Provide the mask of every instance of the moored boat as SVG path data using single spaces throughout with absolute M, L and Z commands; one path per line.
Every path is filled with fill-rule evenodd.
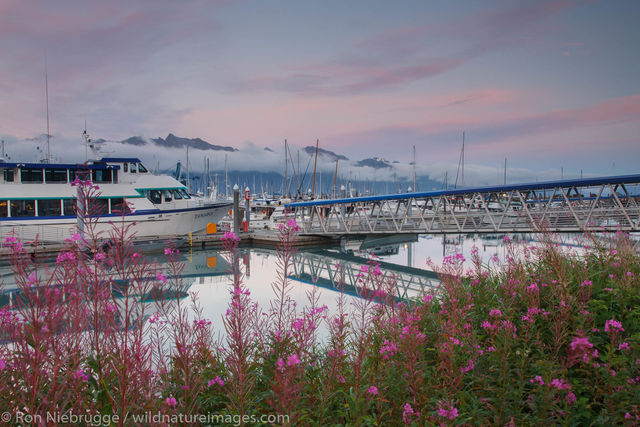
M 12 163 L 0 161 L 0 239 L 12 235 L 26 241 L 34 240 L 60 242 L 78 232 L 77 198 L 78 190 L 73 184 L 78 179 L 99 187 L 89 213 L 95 217 L 97 231 L 108 231 L 116 223 L 131 227 L 132 233 L 138 237 L 167 236 L 182 236 L 192 233 L 203 233 L 209 224 L 218 222 L 231 207 L 231 203 L 199 200 L 191 197 L 184 185 L 171 176 L 151 174 L 138 158 L 118 158 L 114 157 L 88 161 L 83 164 L 41 163 Z

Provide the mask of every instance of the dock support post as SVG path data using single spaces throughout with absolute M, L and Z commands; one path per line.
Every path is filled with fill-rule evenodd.
M 245 215 L 246 227 L 247 228 L 243 227 L 243 231 L 248 231 L 250 227 L 250 191 L 249 187 L 245 187 Z
M 240 231 L 240 223 L 241 221 L 239 209 L 239 188 L 237 184 L 233 188 L 233 231 L 237 236 Z

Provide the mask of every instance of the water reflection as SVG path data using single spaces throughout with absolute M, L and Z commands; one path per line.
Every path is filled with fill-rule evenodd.
M 301 252 L 294 257 L 292 279 L 334 291 L 343 292 L 353 296 L 360 297 L 362 293 L 362 285 L 359 280 L 363 266 L 368 266 L 369 259 L 354 255 L 328 250 L 311 251 Z M 384 281 L 392 280 L 395 285 L 395 298 L 403 300 L 417 297 L 427 292 L 433 292 L 438 286 L 440 282 L 436 274 L 430 271 L 376 260 L 379 266 Z M 399 245 L 395 245 L 396 253 L 399 249 Z
M 504 259 L 505 252 L 504 235 L 450 235 L 442 236 L 415 235 L 385 238 L 352 239 L 335 248 L 297 251 L 291 269 L 288 273 L 289 295 L 301 310 L 308 302 L 312 292 L 318 299 L 318 304 L 328 306 L 331 312 L 335 311 L 339 292 L 352 299 L 360 297 L 361 289 L 357 278 L 363 266 L 367 264 L 372 253 L 376 255 L 382 273 L 396 280 L 395 298 L 402 299 L 418 297 L 437 288 L 439 283 L 437 275 L 431 271 L 429 260 L 440 266 L 444 257 L 456 253 L 462 253 L 469 261 L 473 246 L 477 247 L 483 262 L 490 263 L 495 255 Z M 213 321 L 217 329 L 222 327 L 221 320 L 229 304 L 231 284 L 230 265 L 225 254 L 216 250 L 190 250 L 186 249 L 181 255 L 180 261 L 185 262 L 180 293 L 161 294 L 168 298 L 186 298 L 188 294 L 197 294 L 203 316 Z M 238 262 L 242 266 L 244 286 L 250 291 L 252 300 L 258 303 L 262 310 L 266 310 L 275 296 L 271 285 L 282 280 L 277 268 L 277 256 L 275 250 L 247 248 L 240 250 Z M 4 285 L 0 294 L 0 305 L 10 304 L 16 297 L 17 287 L 11 268 L 6 264 L 0 266 L 0 275 Z M 540 244 L 533 235 L 509 235 L 509 239 L 524 242 L 528 245 Z M 573 246 L 579 248 L 580 243 L 575 236 L 565 236 L 561 239 L 567 247 Z M 159 263 L 159 267 L 166 270 L 163 254 L 149 255 L 150 260 Z M 138 300 L 142 304 L 148 303 L 148 297 L 141 295 Z

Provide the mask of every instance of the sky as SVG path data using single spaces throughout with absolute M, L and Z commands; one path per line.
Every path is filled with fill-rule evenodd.
M 132 136 L 165 137 L 168 133 L 241 149 L 234 162 L 282 170 L 284 161 L 264 161 L 264 146 L 281 153 L 285 138 L 296 148 L 316 144 L 355 160 L 374 157 L 410 163 L 415 145 L 418 172 L 440 180 L 445 172 L 455 175 L 464 131 L 466 180 L 480 184 L 501 182 L 506 158 L 509 180 L 520 181 L 637 173 L 640 154 L 640 26 L 640 3 L 636 0 L 583 1 L 573 0 L 497 1 L 306 1 L 122 0 L 100 1 L 73 0 L 41 1 L 0 0 L 0 134 L 13 158 L 34 156 L 46 133 L 45 69 L 47 74 L 50 127 L 54 154 L 63 161 L 83 151 L 80 137 L 85 124 L 91 136 L 117 142 Z M 175 164 L 176 155 L 146 149 L 138 157 Z M 221 167 L 220 155 L 213 164 Z

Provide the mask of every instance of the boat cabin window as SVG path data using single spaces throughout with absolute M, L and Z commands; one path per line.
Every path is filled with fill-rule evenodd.
M 24 169 L 20 169 L 21 175 L 21 182 L 25 183 L 30 182 L 43 182 L 43 169 L 22 168 Z
M 128 172 L 128 163 L 125 162 L 123 165 L 123 172 Z
M 67 169 L 45 169 L 45 182 L 50 183 L 56 182 L 57 183 L 67 182 Z
M 131 213 L 131 210 L 128 206 L 126 202 L 123 198 L 112 198 L 111 201 L 111 213 L 113 214 L 120 215 L 124 213 Z
M 174 190 L 173 193 L 174 198 L 177 200 L 179 200 L 183 198 L 179 190 Z
M 138 172 L 141 173 L 146 173 L 148 172 L 146 168 L 144 167 L 142 163 L 138 163 Z
M 10 208 L 11 208 L 11 217 L 31 217 L 35 216 L 35 199 L 29 199 L 27 200 L 12 200 Z
M 76 215 L 76 199 L 63 199 L 63 211 L 65 216 L 71 216 Z
M 136 173 L 137 171 L 136 167 L 136 163 L 130 163 L 130 173 Z
M 161 197 L 161 191 L 157 190 L 150 190 L 148 195 L 148 199 L 153 203 L 155 204 L 159 204 L 162 202 Z
M 111 169 L 98 169 L 92 171 L 92 181 L 94 182 L 103 183 L 107 183 L 111 182 Z
M 8 215 L 8 204 L 6 200 L 0 200 L 0 218 L 6 218 Z
M 14 180 L 14 169 L 3 169 L 3 173 L 4 181 L 7 182 L 13 182 Z
M 103 199 L 99 198 L 92 201 L 89 210 L 89 214 L 92 216 L 99 216 L 103 215 L 108 214 L 109 208 L 108 203 L 108 199 Z
M 38 216 L 61 216 L 62 214 L 61 204 L 61 200 L 57 199 L 58 200 L 38 200 Z
M 163 191 L 164 197 L 164 201 L 167 202 L 171 202 L 172 200 L 172 192 L 169 190 L 165 190 Z
M 90 175 L 90 171 L 84 170 L 69 170 L 69 179 L 71 183 L 76 179 L 84 181 L 88 180 Z
M 189 194 L 183 189 L 181 189 L 176 191 L 179 191 L 184 199 L 189 199 L 191 198 Z

